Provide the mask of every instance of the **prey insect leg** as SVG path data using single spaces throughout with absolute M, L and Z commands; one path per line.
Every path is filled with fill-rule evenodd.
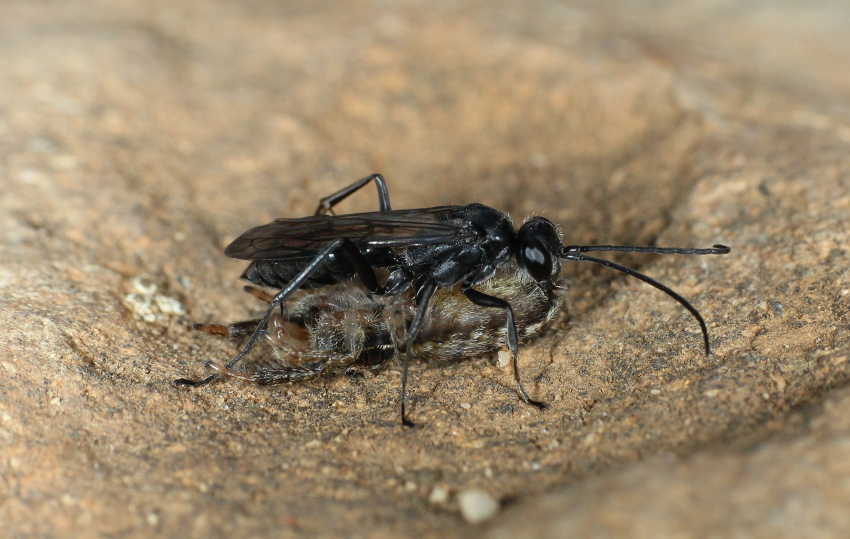
M 213 324 L 194 324 L 192 327 L 194 330 L 213 335 L 235 339 L 235 338 L 247 336 L 253 334 L 259 324 L 260 319 L 232 323 L 226 326 Z
M 240 337 L 251 335 L 256 329 L 260 322 L 260 319 L 232 323 L 227 325 L 208 324 L 196 323 L 191 327 L 195 330 L 212 335 L 234 339 Z M 248 293 L 266 303 L 272 303 L 274 299 L 273 295 L 266 292 L 250 286 L 246 286 L 242 289 Z
M 270 303 L 274 300 L 274 295 L 251 286 L 246 285 L 243 288 L 244 291 L 266 303 Z
M 280 305 L 284 305 L 291 295 L 298 290 L 301 286 L 320 265 L 326 262 L 333 255 L 338 254 L 344 257 L 353 267 L 366 288 L 377 294 L 383 294 L 384 290 L 378 283 L 377 277 L 374 271 L 354 244 L 348 238 L 338 238 L 328 244 L 311 263 L 306 266 L 299 274 L 274 296 L 266 312 L 259 322 L 242 351 L 226 365 L 226 369 L 230 369 L 250 352 L 266 326 L 275 309 Z M 195 387 L 203 386 L 219 378 L 220 374 L 213 374 L 204 379 L 196 381 L 181 378 L 174 381 L 173 384 Z M 206 364 L 209 368 L 211 362 Z
M 546 409 L 546 404 L 542 402 L 531 399 L 527 393 L 521 381 L 519 372 L 518 361 L 518 337 L 513 310 L 509 302 L 499 298 L 485 294 L 472 288 L 464 286 L 462 292 L 472 303 L 484 307 L 489 307 L 500 308 L 505 310 L 507 318 L 506 324 L 508 345 L 512 355 L 512 359 L 514 375 L 521 396 L 526 403 L 534 406 L 540 409 Z
M 321 199 L 315 215 L 333 214 L 332 208 L 337 204 L 370 182 L 374 181 L 378 192 L 379 206 L 379 211 L 391 211 L 390 203 L 388 191 L 385 180 L 381 174 L 372 174 L 361 179 L 335 193 Z

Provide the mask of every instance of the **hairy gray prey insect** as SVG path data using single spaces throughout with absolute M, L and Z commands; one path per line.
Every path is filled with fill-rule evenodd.
M 216 362 L 207 363 L 210 369 L 222 376 L 260 384 L 274 384 L 304 381 L 327 375 L 348 374 L 380 368 L 399 357 L 406 350 L 408 329 L 415 315 L 411 292 L 390 296 L 373 294 L 354 281 L 296 293 L 289 301 L 285 311 L 274 311 L 262 333 L 262 338 L 271 350 L 271 354 L 254 354 L 256 359 L 248 358 L 231 368 Z M 491 354 L 507 346 L 507 330 L 502 310 L 481 309 L 467 300 L 456 287 L 437 289 L 430 303 L 428 314 L 411 349 L 412 357 L 426 360 L 451 361 Z M 521 342 L 540 333 L 560 312 L 561 298 L 567 289 L 565 279 L 557 279 L 551 287 L 541 287 L 512 264 L 479 286 L 483 293 L 497 295 L 512 304 L 518 337 Z M 195 329 L 207 333 L 234 338 L 251 336 L 261 320 L 257 319 L 222 326 L 196 323 Z M 247 286 L 248 292 L 270 303 L 274 297 Z
M 519 392 L 525 402 L 542 409 L 545 405 L 529 397 L 520 380 L 518 365 L 519 337 L 512 303 L 495 294 L 482 291 L 482 285 L 495 276 L 498 270 L 513 262 L 520 272 L 543 288 L 550 288 L 560 272 L 562 261 L 586 261 L 612 268 L 637 278 L 666 293 L 691 313 L 700 325 L 706 354 L 710 351 L 707 327 L 701 315 L 688 301 L 666 286 L 637 271 L 613 262 L 583 254 L 589 252 L 633 252 L 667 254 L 716 255 L 731 252 L 728 247 L 719 244 L 709 248 L 671 248 L 631 246 L 565 246 L 556 225 L 544 217 L 537 216 L 527 219 L 517 231 L 507 214 L 481 204 L 400 210 L 392 210 L 385 181 L 380 174 L 372 174 L 321 200 L 315 216 L 293 219 L 282 218 L 244 232 L 225 249 L 226 256 L 251 261 L 242 277 L 255 284 L 278 290 L 244 347 L 224 368 L 232 370 L 247 355 L 264 332 L 278 307 L 284 307 L 295 292 L 301 289 L 319 289 L 348 282 L 356 276 L 364 288 L 377 296 L 396 296 L 411 292 L 414 313 L 408 327 L 403 361 L 400 406 L 402 425 L 412 426 L 406 415 L 406 386 L 409 360 L 429 313 L 431 304 L 437 290 L 459 285 L 460 293 L 473 304 L 487 310 L 498 309 L 503 313 L 508 344 Z M 342 215 L 332 215 L 333 206 L 371 182 L 377 186 L 379 211 Z M 174 384 L 198 387 L 220 378 L 221 371 L 200 380 L 178 379 Z M 387 273 L 389 277 L 381 285 L 376 270 Z

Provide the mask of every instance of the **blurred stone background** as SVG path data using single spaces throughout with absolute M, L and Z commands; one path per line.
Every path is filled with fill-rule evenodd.
M 837 1 L 449 2 L 301 2 L 188 0 L 179 2 L 5 0 L 0 6 L 0 436 L 0 522 L 14 536 L 277 536 L 702 537 L 833 537 L 850 535 L 850 406 L 848 223 L 850 215 L 850 5 Z M 412 415 L 420 428 L 403 431 L 397 420 L 398 369 L 277 389 L 223 383 L 192 391 L 172 388 L 173 378 L 202 375 L 205 360 L 232 357 L 236 345 L 190 331 L 191 322 L 245 320 L 259 307 L 236 280 L 245 264 L 223 257 L 221 249 L 241 231 L 277 217 L 311 214 L 319 198 L 373 171 L 387 176 L 394 208 L 480 202 L 509 211 L 517 221 L 538 212 L 561 224 L 568 244 L 613 243 L 734 247 L 727 257 L 615 256 L 690 298 L 708 321 L 715 352 L 704 357 L 696 324 L 675 302 L 639 282 L 600 268 L 573 265 L 564 269 L 573 282 L 567 314 L 545 336 L 523 347 L 521 363 L 528 390 L 552 405 L 542 414 L 518 401 L 510 371 L 483 357 L 448 366 L 416 364 L 411 375 Z M 501 503 L 494 519 L 475 526 L 460 516 L 460 494 L 477 489 Z M 342 212 L 375 209 L 373 190 L 345 201 Z

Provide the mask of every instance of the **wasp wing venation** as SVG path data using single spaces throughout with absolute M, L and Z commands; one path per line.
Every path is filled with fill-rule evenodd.
M 250 229 L 225 248 L 225 255 L 232 258 L 247 260 L 282 260 L 313 257 L 330 242 L 339 238 L 347 238 L 362 250 L 371 247 L 404 247 L 435 244 L 466 239 L 475 234 L 464 218 L 454 216 L 463 206 L 442 206 L 432 208 L 351 214 L 337 216 L 323 215 L 294 219 L 278 219 L 270 223 Z

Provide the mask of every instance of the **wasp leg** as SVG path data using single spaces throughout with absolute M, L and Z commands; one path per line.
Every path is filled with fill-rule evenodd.
M 332 208 L 337 204 L 370 182 L 374 180 L 378 193 L 379 211 L 388 211 L 391 209 L 387 186 L 383 176 L 379 174 L 372 174 L 359 180 L 335 193 L 321 199 L 315 215 L 333 214 Z
M 401 419 L 403 426 L 410 427 L 415 427 L 415 424 L 407 419 L 406 414 L 406 391 L 409 363 L 412 350 L 412 344 L 421 328 L 429 307 L 430 301 L 437 288 L 436 283 L 430 279 L 426 279 L 417 289 L 415 301 L 417 306 L 417 310 L 411 323 L 407 338 L 405 358 L 403 363 L 400 400 Z
M 531 399 L 527 393 L 521 381 L 519 372 L 518 361 L 518 337 L 515 323 L 513 310 L 510 304 L 506 301 L 496 297 L 485 294 L 466 285 L 461 286 L 462 293 L 472 302 L 477 305 L 484 307 L 493 307 L 505 310 L 507 317 L 507 329 L 508 345 L 512 355 L 514 375 L 520 394 L 525 402 L 540 409 L 545 409 L 547 404 Z
M 332 254 L 339 253 L 350 263 L 367 289 L 376 294 L 384 294 L 385 290 L 378 283 L 376 274 L 353 242 L 346 238 L 338 238 L 327 245 L 312 262 L 305 267 L 296 277 L 274 296 L 266 312 L 257 325 L 247 343 L 239 354 L 226 364 L 225 368 L 230 369 L 250 352 L 253 348 L 275 310 L 280 305 L 284 305 L 291 295 L 298 290 L 301 286 L 319 266 L 327 261 Z M 182 385 L 194 387 L 205 385 L 219 378 L 220 374 L 214 374 L 202 380 L 196 381 L 181 378 L 173 381 L 174 385 Z M 213 363 L 208 361 L 206 366 L 210 367 Z

